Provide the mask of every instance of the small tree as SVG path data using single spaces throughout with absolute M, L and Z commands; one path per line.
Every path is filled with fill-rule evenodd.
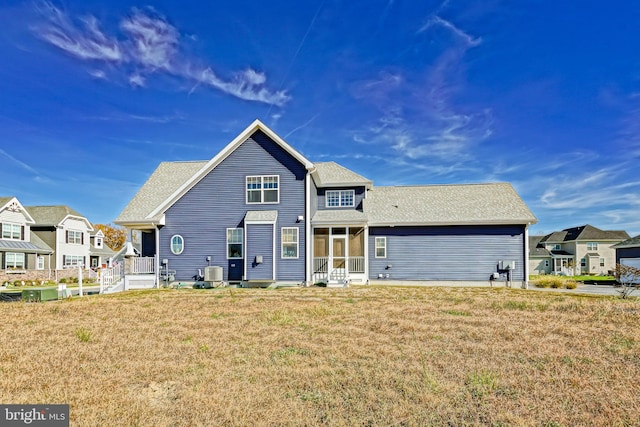
M 120 250 L 124 245 L 126 241 L 127 231 L 125 228 L 116 226 L 112 224 L 96 224 L 93 226 L 97 229 L 102 231 L 104 235 L 104 243 L 110 248 L 115 251 Z
M 617 291 L 623 299 L 627 298 L 630 294 L 640 286 L 640 269 L 630 266 L 622 264 L 616 264 L 614 275 L 620 287 Z

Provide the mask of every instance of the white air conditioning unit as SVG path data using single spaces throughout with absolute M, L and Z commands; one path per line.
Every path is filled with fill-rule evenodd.
M 209 282 L 219 282 L 223 281 L 223 268 L 219 266 L 207 266 L 209 267 L 205 267 L 204 276 L 204 281 Z

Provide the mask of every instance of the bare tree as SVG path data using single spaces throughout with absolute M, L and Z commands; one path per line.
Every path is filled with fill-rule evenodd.
M 615 270 L 614 274 L 619 286 L 618 292 L 623 299 L 627 298 L 632 292 L 640 287 L 640 269 L 638 268 L 622 264 L 616 264 Z

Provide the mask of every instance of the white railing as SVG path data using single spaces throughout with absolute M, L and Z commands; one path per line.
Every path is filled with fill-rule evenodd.
M 155 272 L 155 257 L 132 257 L 131 260 L 131 274 L 151 274 Z
M 119 264 L 113 267 L 105 268 L 100 270 L 100 293 L 102 293 L 111 286 L 117 283 L 121 279 L 122 275 L 122 264 Z
M 314 257 L 313 262 L 313 272 L 316 273 L 327 273 L 328 271 L 328 257 Z
M 350 257 L 348 258 L 349 264 L 349 273 L 364 273 L 365 271 L 365 259 L 362 255 L 362 257 L 358 256 L 359 257 Z
M 348 258 L 348 273 L 365 273 L 365 256 L 353 256 Z M 314 257 L 313 262 L 313 273 L 328 273 L 329 257 Z

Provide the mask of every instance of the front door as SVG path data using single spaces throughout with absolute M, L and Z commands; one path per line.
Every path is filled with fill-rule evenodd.
M 333 235 L 331 238 L 330 271 L 329 276 L 329 280 L 333 282 L 344 280 L 348 274 L 347 269 L 347 260 L 346 239 L 346 235 Z

